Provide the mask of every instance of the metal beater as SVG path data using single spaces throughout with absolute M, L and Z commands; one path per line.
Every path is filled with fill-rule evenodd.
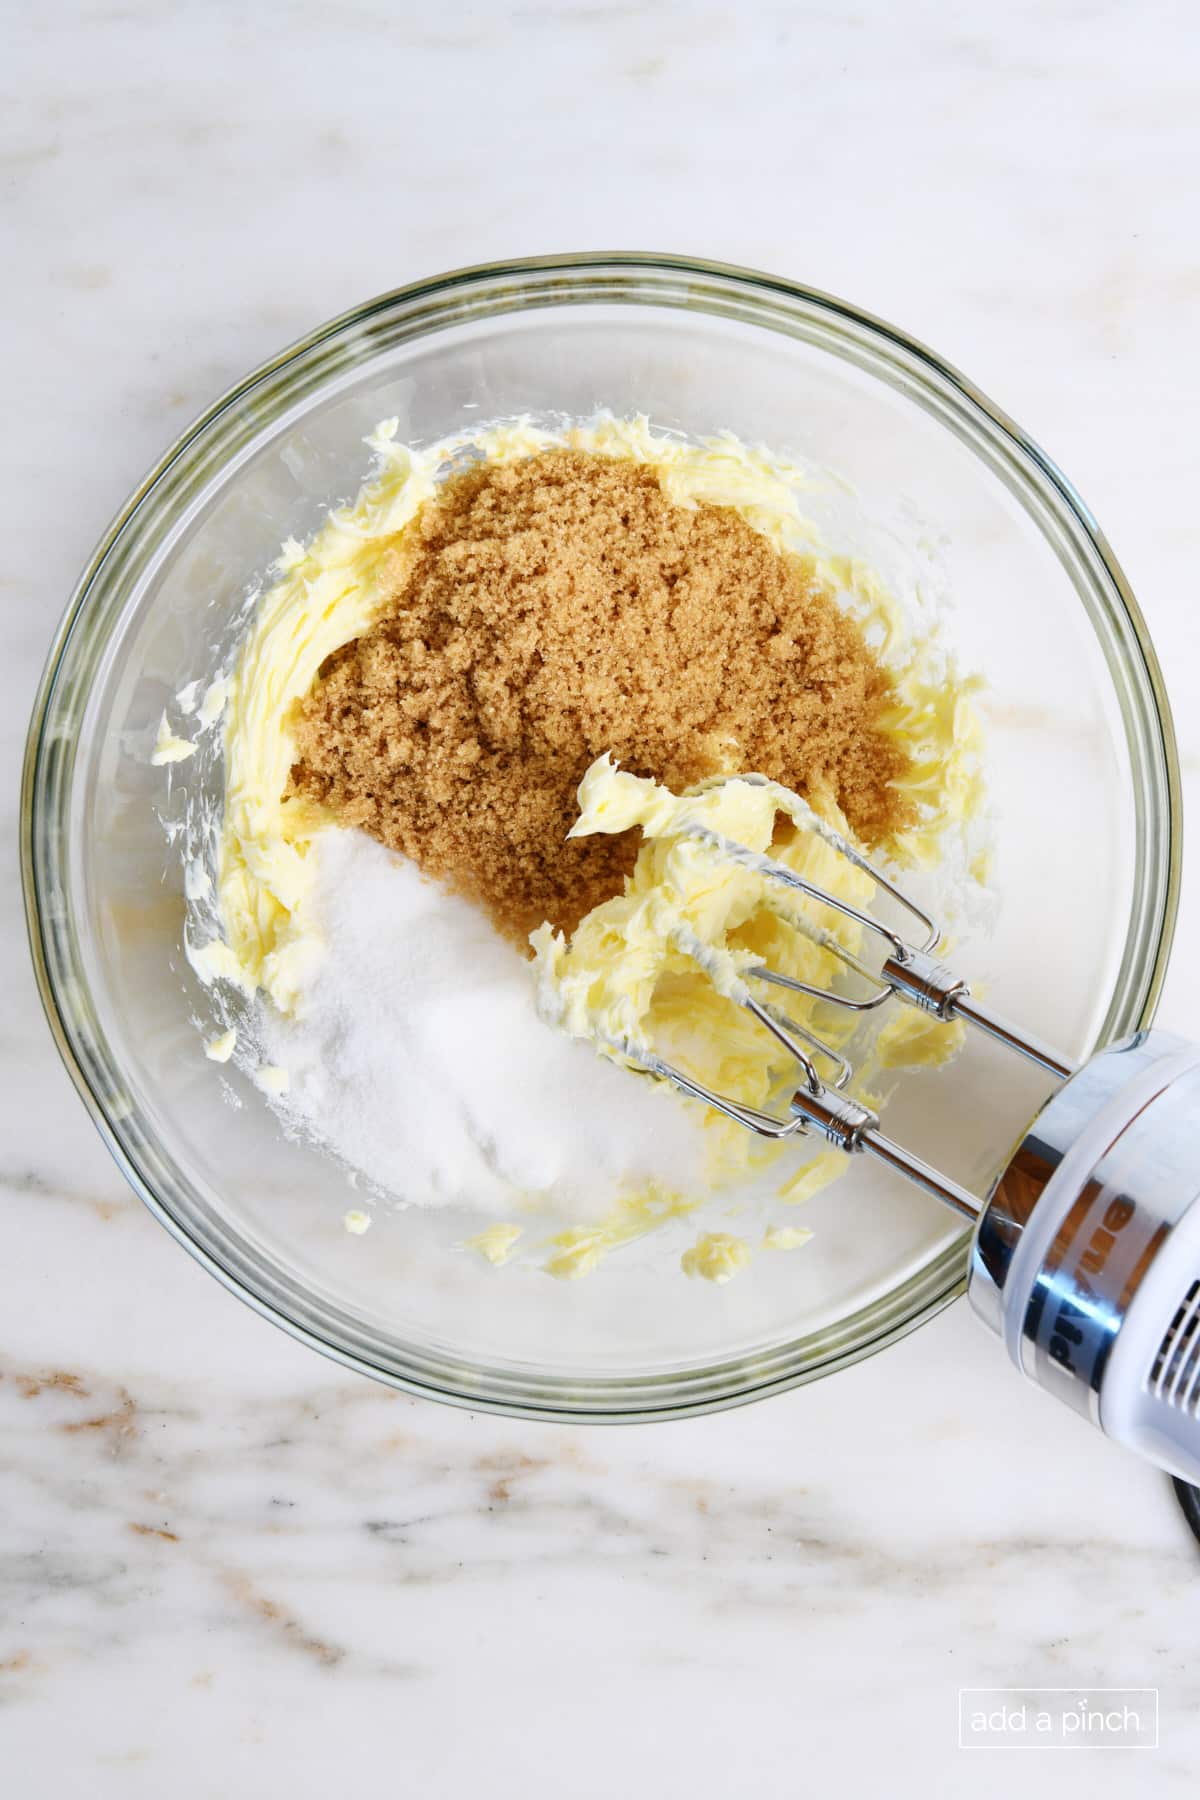
M 1200 1161 L 1193 1144 L 1200 1113 L 1200 1048 L 1158 1031 L 1144 1031 L 1104 1049 L 1078 1068 L 973 1000 L 966 982 L 935 955 L 942 934 L 934 921 L 840 834 L 815 817 L 813 827 L 914 925 L 911 936 L 805 879 L 784 865 L 699 824 L 681 828 L 720 854 L 856 923 L 880 953 L 876 961 L 854 953 L 814 922 L 804 927 L 847 968 L 849 985 L 841 990 L 810 985 L 761 965 L 744 971 L 746 978 L 865 1014 L 895 998 L 943 1021 L 963 1020 L 1042 1068 L 1061 1084 L 1027 1129 L 985 1201 L 883 1134 L 878 1115 L 844 1091 L 852 1073 L 848 1060 L 766 1000 L 749 995 L 742 1003 L 794 1058 L 803 1076 L 784 1117 L 757 1111 L 712 1090 L 654 1054 L 623 1047 L 627 1059 L 771 1140 L 816 1133 L 847 1155 L 866 1154 L 896 1170 L 974 1224 L 967 1291 L 974 1310 L 1002 1339 L 1019 1370 L 1119 1441 L 1191 1483 L 1200 1483 Z

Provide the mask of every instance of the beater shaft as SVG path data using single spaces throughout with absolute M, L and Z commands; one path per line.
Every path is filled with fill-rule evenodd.
M 949 966 L 927 950 L 906 945 L 885 959 L 877 980 L 904 1001 L 946 1022 L 957 1017 L 976 1026 L 999 1042 L 1064 1081 L 1076 1071 L 1054 1051 L 972 1000 L 968 985 Z
M 890 1139 L 880 1131 L 868 1131 L 863 1134 L 862 1148 L 877 1160 L 896 1170 L 922 1189 L 972 1223 L 978 1220 L 984 1208 L 984 1202 L 944 1174 Z
M 978 1218 L 983 1204 L 977 1197 L 882 1133 L 878 1116 L 854 1097 L 825 1088 L 805 1086 L 796 1091 L 791 1102 L 792 1117 L 803 1122 L 805 1129 L 819 1131 L 830 1144 L 848 1154 L 865 1153 L 891 1167 L 972 1222 Z
M 882 1133 L 878 1116 L 852 1097 L 811 1082 L 797 1090 L 791 1101 L 791 1114 L 804 1121 L 805 1128 L 818 1130 L 833 1146 L 849 1154 L 864 1151 L 906 1177 L 934 1197 L 972 1222 L 979 1218 L 985 1203 L 952 1179 Z M 935 1001 L 933 985 L 920 989 L 920 984 L 893 979 L 895 992 L 909 1003 L 944 1019 L 961 1018 L 1058 1078 L 1066 1081 L 1074 1072 L 1072 1066 L 1042 1044 L 1020 1032 L 971 1000 L 968 989 L 960 981 Z
M 1075 1066 L 1036 1039 L 1010 1025 L 1000 1017 L 972 1000 L 968 990 L 964 990 L 952 1000 L 950 1016 L 962 1019 L 978 1028 L 1006 1047 L 1012 1049 L 1060 1080 L 1069 1079 L 1075 1072 Z

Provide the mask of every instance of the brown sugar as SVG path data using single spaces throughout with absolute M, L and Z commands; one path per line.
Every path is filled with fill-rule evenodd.
M 592 906 L 619 891 L 636 853 L 638 833 L 565 841 L 577 813 L 576 787 L 593 758 L 609 750 L 623 767 L 679 790 L 715 772 L 756 770 L 803 792 L 830 791 L 860 839 L 876 845 L 908 818 L 893 784 L 909 765 L 905 751 L 880 725 L 893 687 L 859 630 L 799 559 L 782 554 L 733 509 L 672 503 L 651 467 L 584 452 L 556 450 L 459 474 L 429 503 L 392 554 L 387 608 L 369 631 L 328 659 L 298 715 L 292 789 L 321 802 L 343 824 L 361 827 L 483 906 L 501 930 L 519 940 L 545 919 L 569 931 Z

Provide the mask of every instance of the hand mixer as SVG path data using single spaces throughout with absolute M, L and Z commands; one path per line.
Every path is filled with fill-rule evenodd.
M 866 1014 L 894 997 L 942 1021 L 963 1020 L 1042 1068 L 1061 1084 L 1026 1131 L 985 1202 L 883 1134 L 878 1115 L 844 1091 L 852 1073 L 848 1059 L 749 991 L 741 1002 L 794 1058 L 803 1078 L 784 1117 L 758 1111 L 714 1091 L 655 1054 L 625 1052 L 629 1059 L 760 1135 L 776 1140 L 814 1132 L 848 1155 L 868 1155 L 890 1166 L 974 1224 L 967 1293 L 975 1312 L 1001 1337 L 1019 1370 L 1119 1441 L 1187 1481 L 1200 1484 L 1200 1184 L 1193 1135 L 1200 1116 L 1200 1048 L 1159 1031 L 1142 1031 L 1099 1052 L 1077 1069 L 973 1000 L 966 982 L 935 955 L 942 934 L 933 920 L 839 833 L 812 814 L 811 825 L 832 848 L 872 881 L 883 905 L 911 923 L 907 935 L 772 859 L 699 824 L 684 825 L 683 832 L 764 877 L 853 921 L 879 953 L 874 959 L 852 951 L 814 921 L 804 927 L 849 970 L 845 990 L 810 985 L 761 965 L 743 971 L 753 981 Z M 818 1073 L 818 1060 L 834 1071 L 828 1082 Z

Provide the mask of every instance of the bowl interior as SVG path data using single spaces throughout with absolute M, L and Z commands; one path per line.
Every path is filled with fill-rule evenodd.
M 174 453 L 89 576 L 45 699 L 34 795 L 33 872 L 48 978 L 73 1058 L 122 1157 L 175 1230 L 249 1297 L 334 1351 L 379 1373 L 470 1403 L 620 1416 L 709 1405 L 827 1369 L 883 1340 L 952 1293 L 964 1269 L 961 1226 L 895 1176 L 859 1165 L 802 1210 L 815 1238 L 799 1253 L 758 1256 L 750 1272 L 721 1290 L 679 1276 L 678 1255 L 695 1233 L 682 1225 L 611 1257 L 594 1277 L 566 1284 L 517 1266 L 498 1272 L 452 1247 L 483 1221 L 449 1213 L 378 1207 L 368 1236 L 348 1236 L 341 1220 L 357 1196 L 337 1164 L 285 1136 L 253 1087 L 204 1061 L 196 1026 L 209 1008 L 181 953 L 181 866 L 160 819 L 177 817 L 192 765 L 156 770 L 147 761 L 161 711 L 183 683 L 206 670 L 285 536 L 305 537 L 366 473 L 365 434 L 385 416 L 413 443 L 512 414 L 587 416 L 601 407 L 700 437 L 725 429 L 839 476 L 814 486 L 812 509 L 833 542 L 870 558 L 899 586 L 939 587 L 954 603 L 949 632 L 964 661 L 987 676 L 988 775 L 995 808 L 995 917 L 959 932 L 958 961 L 994 1005 L 1073 1056 L 1140 1020 L 1156 978 L 1169 916 L 1169 753 L 1137 635 L 1084 516 L 1030 452 L 943 373 L 886 332 L 811 297 L 769 291 L 746 279 L 637 271 L 620 281 L 596 273 L 478 276 L 441 291 L 378 302 L 251 380 Z M 978 1040 L 950 1070 L 903 1081 L 886 1114 L 892 1133 L 982 1193 L 1047 1089 L 1045 1078 Z

